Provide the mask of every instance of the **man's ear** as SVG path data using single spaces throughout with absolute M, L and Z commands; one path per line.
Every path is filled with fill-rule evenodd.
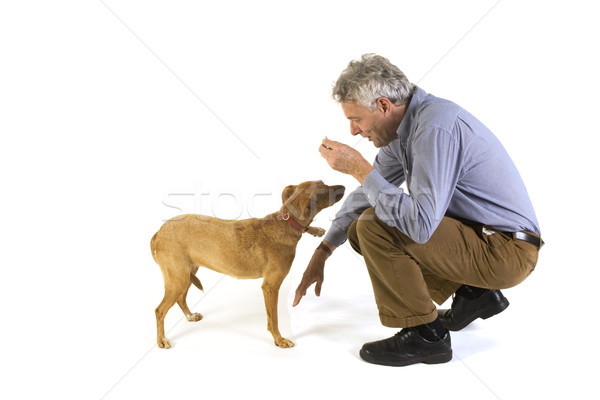
M 387 97 L 379 97 L 376 102 L 378 110 L 382 112 L 384 115 L 388 115 L 390 112 L 392 108 L 393 104 Z
M 290 197 L 293 193 L 295 191 L 296 187 L 295 185 L 290 185 L 285 188 L 282 193 L 282 203 L 285 203 Z

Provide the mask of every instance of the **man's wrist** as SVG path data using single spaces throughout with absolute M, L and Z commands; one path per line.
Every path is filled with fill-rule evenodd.
M 329 257 L 335 249 L 336 247 L 332 244 L 326 241 L 322 241 L 318 247 L 316 248 L 324 251 Z
M 352 174 L 353 177 L 359 181 L 361 185 L 365 182 L 364 181 L 369 174 L 374 168 L 373 167 L 370 163 L 367 162 L 359 168 L 354 172 Z

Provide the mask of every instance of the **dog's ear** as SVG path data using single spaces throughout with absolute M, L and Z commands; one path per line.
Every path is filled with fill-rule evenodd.
M 282 193 L 282 203 L 285 203 L 291 196 L 294 192 L 296 188 L 296 186 L 294 185 L 290 185 L 285 188 Z

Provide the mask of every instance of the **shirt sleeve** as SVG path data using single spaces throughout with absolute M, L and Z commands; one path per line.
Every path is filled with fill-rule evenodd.
M 324 238 L 328 242 L 338 247 L 347 240 L 347 232 L 352 222 L 360 217 L 365 210 L 373 206 L 365 193 L 364 188 L 360 186 L 350 194 L 344 202 L 340 210 L 333 221 L 331 226 Z M 404 169 L 403 165 L 388 147 L 383 147 L 379 151 L 373 164 L 374 168 L 385 181 L 393 185 L 399 186 L 405 181 Z
M 366 178 L 362 188 L 379 219 L 388 225 L 396 228 L 418 243 L 425 243 L 432 235 L 446 213 L 460 173 L 459 148 L 458 141 L 453 133 L 434 127 L 427 127 L 417 132 L 411 142 L 409 157 L 412 161 L 411 170 L 407 171 L 408 178 L 407 185 L 410 195 L 394 183 L 390 182 L 377 170 L 372 171 Z

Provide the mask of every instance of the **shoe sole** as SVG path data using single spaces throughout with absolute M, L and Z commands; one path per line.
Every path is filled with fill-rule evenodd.
M 473 319 L 464 321 L 459 324 L 454 325 L 445 327 L 451 331 L 459 331 L 461 330 L 477 319 L 480 318 L 485 320 L 500 313 L 506 309 L 510 305 L 509 301 L 504 297 L 501 302 L 491 305 L 488 307 L 479 311 Z
M 428 356 L 415 357 L 410 359 L 398 361 L 383 361 L 377 360 L 369 356 L 370 355 L 362 350 L 359 353 L 360 357 L 365 361 L 372 364 L 397 367 L 406 366 L 419 363 L 432 364 L 439 364 L 449 362 L 452 358 L 452 351 L 446 353 L 440 354 L 426 355 Z

